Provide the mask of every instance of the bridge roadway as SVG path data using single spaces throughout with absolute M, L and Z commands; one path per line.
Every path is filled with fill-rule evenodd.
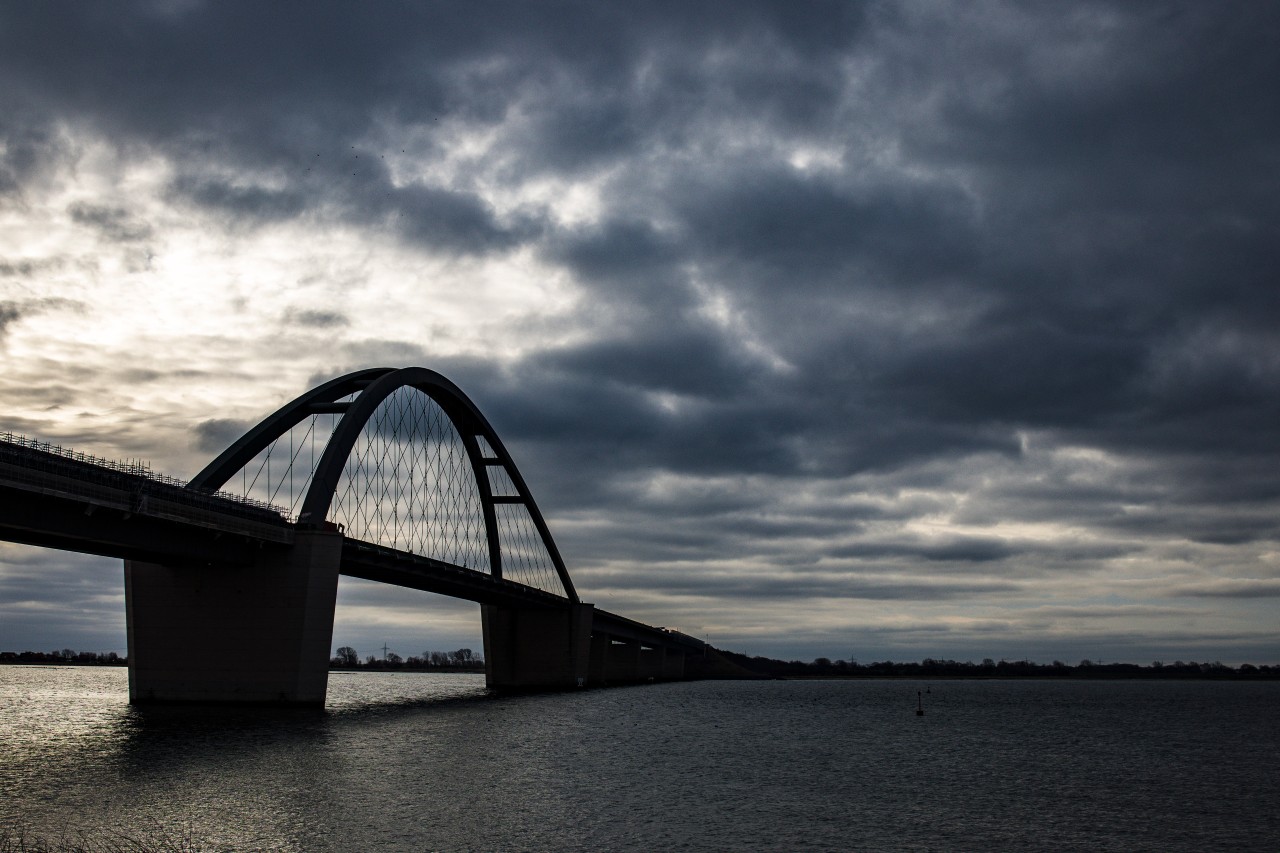
M 110 465 L 104 461 L 0 439 L 0 540 L 176 567 L 253 567 L 267 551 L 286 551 L 293 546 L 300 530 L 277 508 L 218 493 L 192 489 L 134 466 Z M 472 569 L 343 536 L 339 574 L 446 595 L 497 608 L 557 611 L 571 605 L 561 596 Z M 591 633 L 609 638 L 595 656 L 609 653 L 608 644 L 634 644 L 636 652 L 671 648 L 685 654 L 702 655 L 705 643 L 681 632 L 655 627 L 591 607 Z

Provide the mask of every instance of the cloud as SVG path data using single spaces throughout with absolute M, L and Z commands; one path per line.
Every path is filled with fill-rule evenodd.
M 350 321 L 348 317 L 341 312 L 328 310 L 304 309 L 290 309 L 285 315 L 284 320 L 286 324 L 318 329 L 330 329 L 343 327 L 349 325 Z
M 243 227 L 246 221 L 261 224 L 291 219 L 300 215 L 306 207 L 307 199 L 299 193 L 260 186 L 244 186 L 212 178 L 202 180 L 194 176 L 184 175 L 174 182 L 171 191 L 173 197 L 223 214 L 228 224 Z
M 1280 13 L 1263 5 L 1231 10 L 1166 2 L 1142 7 L 1099 1 L 1065 8 L 996 2 L 979 8 L 890 3 L 499 4 L 480 18 L 469 7 L 318 4 L 303 18 L 245 3 L 88 7 L 67 15 L 24 4 L 0 10 L 0 330 L 12 369 L 0 383 L 7 421 L 63 437 L 147 449 L 187 472 L 304 389 L 353 368 L 418 364 L 442 371 L 473 397 L 513 452 L 576 571 L 627 605 L 655 614 L 719 595 L 740 636 L 808 650 L 862 636 L 912 651 L 939 640 L 1022 644 L 1033 634 L 1014 611 L 1056 607 L 1056 624 L 1143 654 L 1178 637 L 1179 614 L 1145 609 L 1140 633 L 1082 627 L 1095 598 L 1140 609 L 1180 589 L 1209 608 L 1186 637 L 1241 637 L 1239 648 L 1275 648 L 1241 590 L 1266 590 L 1280 533 L 1280 359 L 1274 93 Z M 906 635 L 879 628 L 865 601 L 919 616 Z M 847 604 L 819 629 L 806 626 L 827 596 Z M 627 583 L 610 575 L 637 565 L 663 569 Z
M 0 300 L 0 341 L 4 340 L 6 331 L 25 318 L 45 313 L 62 311 L 75 313 L 84 312 L 85 305 L 75 300 L 53 297 L 10 300 Z M 39 265 L 32 265 L 33 269 Z
M 845 575 L 841 576 L 785 575 L 777 577 L 750 578 L 737 572 L 697 577 L 664 575 L 653 585 L 672 597 L 693 594 L 706 598 L 735 600 L 758 599 L 782 603 L 813 598 L 926 601 L 972 597 L 976 595 L 991 597 L 1018 591 L 1019 585 L 1001 582 L 962 583 L 928 580 L 892 583 L 879 581 L 864 581 Z M 620 590 L 637 588 L 624 581 L 619 585 L 604 584 L 603 589 Z
M 137 220 L 125 208 L 104 206 L 83 202 L 77 202 L 69 207 L 68 211 L 73 221 L 98 231 L 103 238 L 111 242 L 120 243 L 129 243 L 143 241 L 153 236 L 151 226 Z
M 196 424 L 194 428 L 195 436 L 195 449 L 213 455 L 219 454 L 238 440 L 253 427 L 254 423 L 232 419 L 211 419 Z
M 29 279 L 40 273 L 61 268 L 64 263 L 62 259 L 54 258 L 31 259 L 27 258 L 0 259 L 0 277 L 13 277 Z
M 1246 580 L 1240 579 L 1222 581 L 1194 586 L 1178 587 L 1168 590 L 1167 594 L 1171 597 L 1216 598 L 1237 598 L 1248 599 L 1280 597 L 1280 580 L 1272 579 Z
M 11 303 L 0 304 L 0 337 L 2 337 L 5 329 L 12 323 L 18 320 L 22 315 L 22 313 L 15 304 Z

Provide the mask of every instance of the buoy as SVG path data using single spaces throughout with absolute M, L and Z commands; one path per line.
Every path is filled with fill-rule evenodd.
M 916 710 L 916 716 L 924 716 L 924 711 L 922 705 L 922 695 L 920 691 L 918 691 L 918 706 Z

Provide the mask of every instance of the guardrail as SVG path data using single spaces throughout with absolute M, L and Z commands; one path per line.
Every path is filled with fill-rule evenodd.
M 56 445 L 5 432 L 0 434 L 0 474 L 12 483 L 75 498 L 81 498 L 126 511 L 199 522 L 208 521 L 208 514 L 234 517 L 240 524 L 270 539 L 277 539 L 293 520 L 283 508 L 224 492 L 188 488 L 183 480 L 154 472 L 147 463 L 135 460 L 123 462 L 74 451 Z

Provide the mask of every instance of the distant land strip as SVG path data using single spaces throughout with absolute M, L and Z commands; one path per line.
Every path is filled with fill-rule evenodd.
M 984 659 L 981 663 L 930 658 L 917 662 L 886 661 L 865 663 L 821 657 L 809 662 L 797 660 L 787 661 L 743 654 L 708 646 L 706 661 L 689 660 L 686 676 L 696 679 L 894 678 L 974 678 L 983 679 L 1032 678 L 1280 680 L 1280 665 L 1257 665 L 1246 663 L 1233 667 L 1219 662 L 1155 661 L 1147 665 L 1083 660 L 1075 665 L 1056 660 L 1046 665 L 1026 660 L 1017 661 Z M 484 672 L 484 659 L 464 649 L 453 652 L 428 652 L 405 659 L 391 652 L 384 658 L 369 656 L 362 661 L 353 655 L 331 659 L 331 671 Z M 13 664 L 92 666 L 127 666 L 127 657 L 114 652 L 95 652 L 64 649 L 47 652 L 27 651 L 0 651 L 0 665 Z
M 1025 660 L 1017 661 L 985 659 L 980 662 L 927 658 L 917 663 L 885 661 L 868 663 L 820 658 L 807 662 L 797 660 L 785 661 L 758 656 L 753 657 L 725 650 L 709 648 L 708 660 L 694 677 L 707 678 L 961 678 L 1065 678 L 1118 679 L 1122 678 L 1280 680 L 1280 665 L 1257 665 L 1246 663 L 1234 668 L 1220 662 L 1172 661 L 1155 661 L 1148 665 L 1128 663 L 1107 663 L 1085 659 L 1074 665 L 1055 660 L 1048 665 Z

